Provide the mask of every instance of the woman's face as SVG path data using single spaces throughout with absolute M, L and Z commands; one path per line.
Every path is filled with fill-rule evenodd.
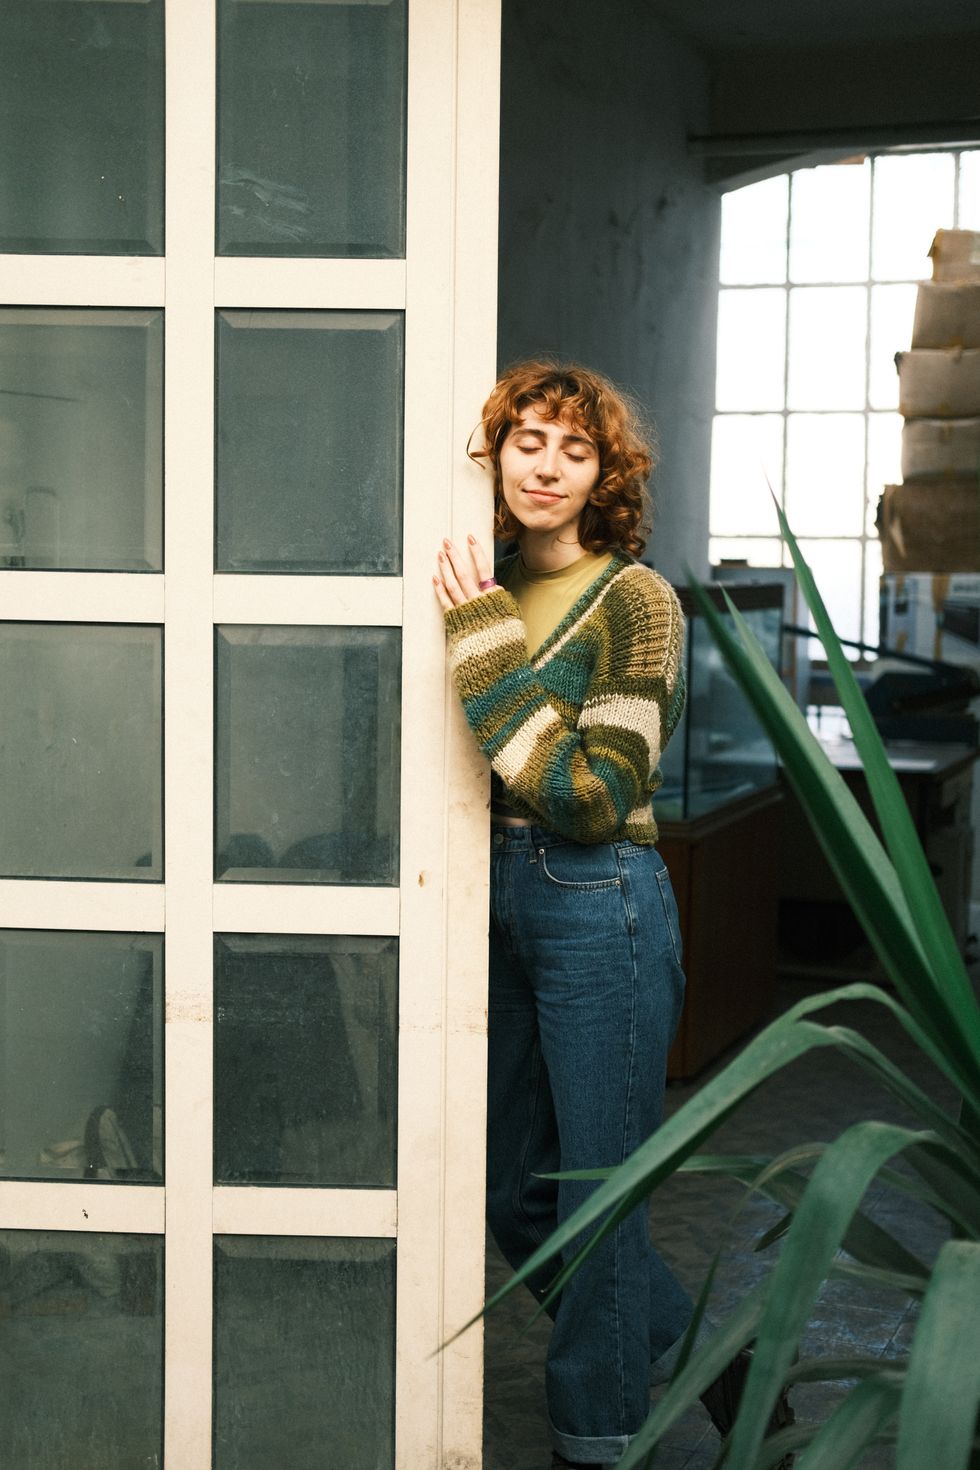
M 598 451 L 593 441 L 581 430 L 562 418 L 547 420 L 532 405 L 523 411 L 520 420 L 508 432 L 499 451 L 498 461 L 503 499 L 514 518 L 526 531 L 567 542 L 576 540 L 581 515 L 599 478 L 600 468 Z

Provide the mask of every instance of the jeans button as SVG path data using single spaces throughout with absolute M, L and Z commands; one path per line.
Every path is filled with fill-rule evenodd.
M 499 846 L 503 845 L 504 839 L 504 833 L 498 832 L 493 835 L 493 841 L 495 845 Z

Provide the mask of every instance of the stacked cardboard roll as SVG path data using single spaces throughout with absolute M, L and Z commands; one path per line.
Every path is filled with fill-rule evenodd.
M 980 231 L 939 230 L 932 245 L 933 279 L 919 285 L 911 348 L 896 355 L 900 387 L 900 411 L 905 418 L 902 445 L 902 484 L 885 487 L 879 518 L 885 571 L 973 572 L 980 569 Z

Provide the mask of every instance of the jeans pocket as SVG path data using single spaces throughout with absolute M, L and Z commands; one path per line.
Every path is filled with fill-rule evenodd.
M 621 887 L 616 849 L 610 844 L 590 845 L 569 843 L 539 848 L 537 854 L 541 870 L 546 880 L 558 888 L 567 890 L 592 891 Z
M 682 943 L 678 910 L 667 867 L 661 867 L 656 876 L 663 907 L 665 920 L 675 957 L 679 966 L 682 962 Z

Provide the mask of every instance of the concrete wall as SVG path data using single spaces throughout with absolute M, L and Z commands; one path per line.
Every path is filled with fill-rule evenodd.
M 583 361 L 632 390 L 657 427 L 662 458 L 654 479 L 655 527 L 647 558 L 673 580 L 682 580 L 685 563 L 701 575 L 707 568 L 709 449 L 713 405 L 720 205 L 718 191 L 703 182 L 701 164 L 687 156 L 687 133 L 707 130 L 708 76 L 705 62 L 651 18 L 643 0 L 625 0 L 612 12 L 587 0 L 503 0 L 499 354 L 501 365 L 531 354 L 548 353 Z

